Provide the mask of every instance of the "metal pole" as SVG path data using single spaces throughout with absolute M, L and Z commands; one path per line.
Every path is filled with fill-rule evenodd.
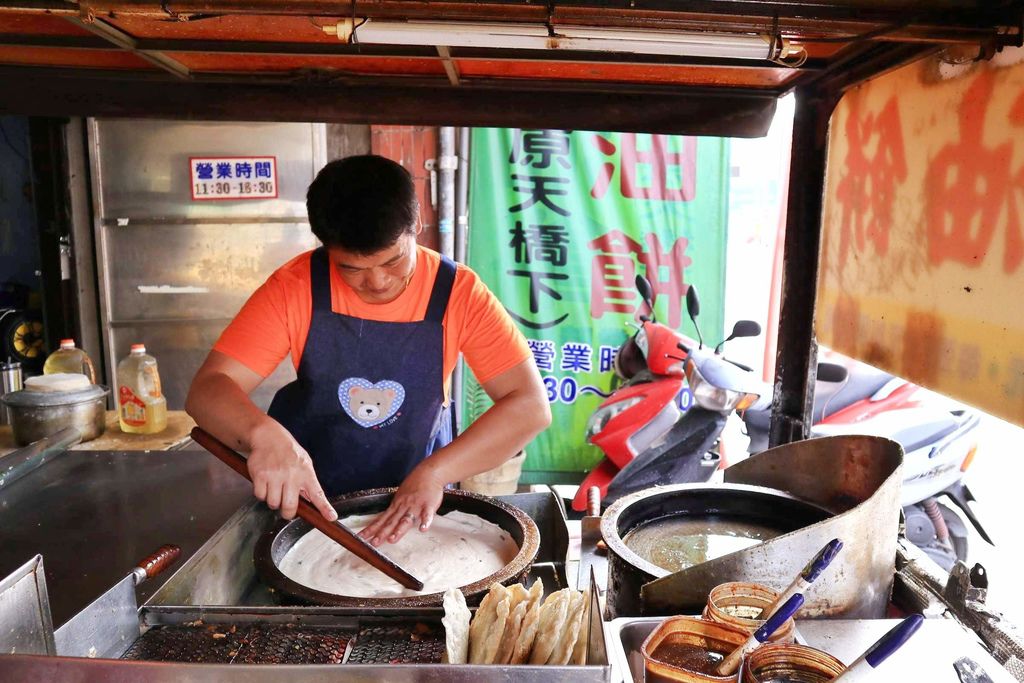
M 68 449 L 81 441 L 81 434 L 75 427 L 65 427 L 57 432 L 28 445 L 11 452 L 4 456 L 4 472 L 0 480 L 0 493 L 5 492 L 12 484 L 61 455 L 67 453 Z
M 455 208 L 456 217 L 455 232 L 455 261 L 462 263 L 466 263 L 468 232 L 468 186 L 470 169 L 468 165 L 470 133 L 469 127 L 460 127 L 458 131 L 458 158 L 456 174 L 456 185 Z M 456 407 L 454 430 L 457 435 L 464 429 L 461 409 L 465 378 L 464 360 L 460 356 L 454 371 L 452 393 L 453 402 Z
M 800 88 L 796 93 L 791 158 L 780 311 L 770 438 L 770 447 L 803 439 L 809 436 L 816 369 L 817 346 L 814 329 L 824 182 L 826 166 L 828 121 L 838 98 L 811 88 Z
M 468 243 L 468 209 L 469 177 L 470 171 L 469 162 L 471 129 L 467 127 L 460 127 L 458 133 L 458 167 L 456 177 L 456 215 L 455 238 L 455 257 L 458 262 L 465 263 Z
M 454 181 L 457 164 L 457 158 L 455 154 L 455 127 L 440 127 L 439 184 L 438 216 L 440 252 L 451 258 L 455 256 L 454 241 L 455 201 L 455 185 Z

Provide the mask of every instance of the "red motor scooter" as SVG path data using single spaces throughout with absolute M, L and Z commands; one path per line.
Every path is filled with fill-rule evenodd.
M 704 347 L 697 320 L 700 305 L 696 290 L 691 284 L 687 291 L 687 312 L 699 334 L 696 341 L 656 321 L 653 311 L 653 292 L 647 279 L 638 275 L 635 283 L 651 315 L 640 317 L 641 326 L 618 350 L 614 362 L 615 374 L 626 381 L 594 411 L 587 425 L 586 438 L 601 449 L 606 457 L 587 475 L 573 502 L 573 510 L 586 510 L 586 491 L 597 485 L 606 505 L 626 494 L 658 484 L 708 481 L 718 468 L 721 458 L 711 450 L 724 427 L 727 415 L 756 401 L 760 387 L 750 369 L 724 359 L 719 353 L 724 344 L 734 338 L 760 335 L 760 327 L 755 321 L 737 321 L 730 336 L 713 350 Z

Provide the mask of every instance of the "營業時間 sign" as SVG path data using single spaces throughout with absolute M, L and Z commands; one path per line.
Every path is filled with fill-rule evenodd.
M 250 157 L 190 157 L 191 191 L 192 201 L 217 200 L 238 200 L 276 198 L 278 194 L 278 185 L 276 167 L 276 156 L 254 156 Z

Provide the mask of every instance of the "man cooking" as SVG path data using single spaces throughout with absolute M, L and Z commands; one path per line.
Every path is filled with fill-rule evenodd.
M 390 507 L 360 533 L 374 544 L 397 541 L 414 525 L 427 531 L 441 502 L 444 486 L 496 467 L 517 452 L 550 423 L 550 408 L 528 345 L 500 303 L 473 271 L 417 244 L 418 204 L 411 176 L 399 163 L 369 154 L 333 161 L 323 168 L 308 189 L 307 208 L 312 231 L 324 245 L 283 265 L 256 291 L 225 330 L 193 380 L 185 407 L 201 428 L 246 453 L 255 496 L 290 520 L 295 515 L 300 495 L 310 501 L 330 521 L 337 517 L 327 497 L 380 486 L 399 486 Z M 446 402 L 447 387 L 460 352 L 494 405 L 453 441 Z M 266 415 L 248 397 L 289 352 L 299 378 L 277 392 Z

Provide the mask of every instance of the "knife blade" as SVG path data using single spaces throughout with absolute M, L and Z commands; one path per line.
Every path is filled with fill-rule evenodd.
M 962 657 L 956 661 L 953 665 L 962 683 L 994 683 L 993 680 L 976 661 L 967 657 Z
M 181 552 L 179 546 L 165 545 L 141 561 L 125 577 L 55 631 L 54 637 L 57 654 L 61 656 L 97 658 L 117 658 L 140 636 L 140 630 L 137 599 L 135 589 L 138 584 L 159 574 L 176 561 Z

